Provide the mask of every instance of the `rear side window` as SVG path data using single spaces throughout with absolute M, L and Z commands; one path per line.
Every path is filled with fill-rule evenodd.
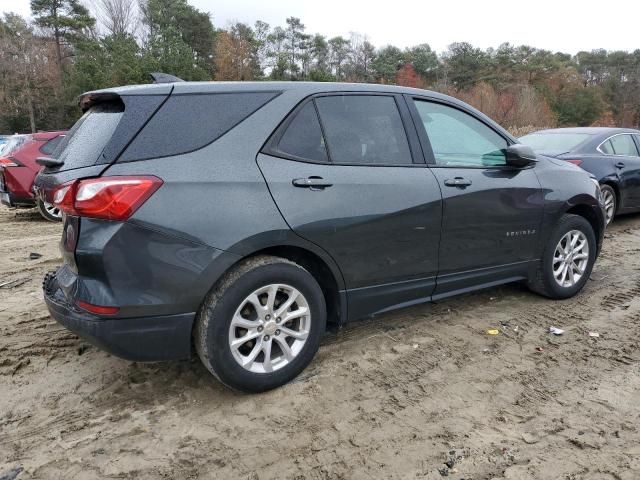
M 317 162 L 327 162 L 328 158 L 321 128 L 313 102 L 307 102 L 304 107 L 300 109 L 288 126 L 276 146 L 274 153 L 279 153 L 295 159 L 306 160 Z
M 608 140 L 601 144 L 599 148 L 602 152 L 603 153 L 609 155 L 615 155 L 615 152 L 612 145 L 611 140 Z
M 638 152 L 637 148 L 633 139 L 630 135 L 622 134 L 624 135 L 617 135 L 609 139 L 608 143 L 611 145 L 606 149 L 610 150 L 604 152 L 611 154 L 610 151 L 612 149 L 614 155 L 631 156 L 638 156 Z
M 170 156 L 194 151 L 212 143 L 278 95 L 278 92 L 248 92 L 244 93 L 188 94 L 170 96 L 161 108 L 151 119 L 125 152 L 119 161 L 129 161 Z
M 412 158 L 407 138 L 398 108 L 394 98 L 390 96 L 370 95 L 337 95 L 315 98 L 316 103 L 324 131 L 331 161 L 335 163 L 348 164 L 374 164 L 399 165 L 412 164 Z
M 48 141 L 43 145 L 39 149 L 41 153 L 48 156 L 52 155 L 55 150 L 57 147 L 62 141 L 64 137 L 64 136 L 60 135 Z
M 100 162 L 98 161 L 115 130 L 123 115 L 123 105 L 119 103 L 102 103 L 93 106 L 77 121 L 69 132 L 55 147 L 51 156 L 62 161 L 66 170 L 90 166 Z

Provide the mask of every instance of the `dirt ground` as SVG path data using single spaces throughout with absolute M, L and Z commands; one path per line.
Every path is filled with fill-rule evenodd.
M 196 360 L 163 364 L 137 364 L 114 358 L 69 334 L 47 315 L 40 289 L 42 275 L 60 262 L 57 246 L 60 227 L 41 220 L 35 212 L 0 209 L 0 284 L 14 280 L 27 280 L 21 285 L 0 287 L 0 479 L 22 467 L 18 480 L 130 478 L 141 479 L 366 479 L 370 478 L 423 479 L 636 479 L 640 478 L 640 215 L 620 219 L 608 230 L 602 255 L 584 291 L 574 299 L 558 302 L 546 300 L 517 285 L 493 289 L 356 323 L 336 334 L 328 334 L 314 362 L 292 385 L 261 395 L 240 395 L 224 389 Z M 567 330 L 561 337 L 548 334 L 550 325 Z M 501 330 L 498 336 L 486 335 L 491 326 Z M 30 252 L 42 253 L 42 258 L 29 259 Z

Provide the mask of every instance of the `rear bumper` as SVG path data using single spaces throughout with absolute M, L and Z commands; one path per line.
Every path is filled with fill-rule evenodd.
M 37 204 L 33 198 L 25 197 L 20 197 L 15 195 L 8 191 L 4 190 L 0 186 L 0 203 L 7 206 L 12 207 L 33 207 Z
M 9 186 L 12 182 L 10 181 L 12 177 L 8 176 L 5 169 L 0 169 L 0 203 L 10 207 L 34 207 L 36 204 L 35 196 L 30 194 L 29 192 L 24 192 L 20 189 L 16 189 Z
M 191 334 L 195 313 L 147 317 L 121 318 L 112 318 L 99 317 L 78 309 L 70 304 L 58 286 L 55 273 L 50 273 L 45 276 L 43 284 L 44 296 L 49 312 L 57 322 L 94 345 L 118 357 L 133 361 L 147 362 L 186 359 L 191 356 Z

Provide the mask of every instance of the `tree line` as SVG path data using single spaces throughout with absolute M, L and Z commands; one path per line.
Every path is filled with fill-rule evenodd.
M 585 126 L 592 125 L 638 127 L 640 123 L 640 48 L 632 52 L 597 50 L 574 55 L 505 43 L 496 48 L 480 49 L 468 43 L 454 43 L 441 53 L 436 52 L 426 43 L 402 49 L 392 45 L 375 47 L 365 35 L 354 33 L 330 38 L 319 33 L 309 34 L 300 18 L 289 17 L 282 26 L 272 26 L 260 20 L 251 25 L 238 22 L 215 28 L 208 13 L 199 10 L 183 0 L 94 0 L 89 9 L 79 0 L 31 0 L 32 20 L 7 12 L 0 21 L 0 132 L 9 133 L 68 128 L 78 117 L 77 96 L 85 91 L 120 85 L 149 83 L 149 73 L 158 71 L 173 74 L 185 80 L 266 80 L 370 82 L 428 88 L 461 98 L 516 132 L 548 126 Z

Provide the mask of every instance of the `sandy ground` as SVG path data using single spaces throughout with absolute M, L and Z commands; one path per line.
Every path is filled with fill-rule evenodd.
M 40 220 L 35 212 L 0 209 L 0 282 L 27 279 L 22 285 L 0 289 L 0 478 L 17 468 L 24 468 L 17 480 L 82 478 L 202 479 L 365 479 L 369 478 L 472 479 L 640 479 L 640 270 L 640 216 L 618 220 L 606 235 L 604 251 L 584 291 L 574 299 L 558 302 L 542 299 L 517 284 L 407 310 L 353 325 L 336 334 L 328 334 L 314 362 L 297 381 L 276 391 L 254 396 L 231 393 L 215 381 L 196 360 L 163 364 L 137 364 L 114 358 L 79 340 L 50 319 L 41 298 L 40 284 L 43 274 L 59 262 L 57 243 L 60 227 Z M 567 330 L 561 337 L 547 334 L 550 325 Z M 485 334 L 489 326 L 501 329 L 497 337 Z M 30 252 L 43 254 L 39 259 L 29 260 Z M 600 332 L 600 338 L 588 337 L 590 331 Z

